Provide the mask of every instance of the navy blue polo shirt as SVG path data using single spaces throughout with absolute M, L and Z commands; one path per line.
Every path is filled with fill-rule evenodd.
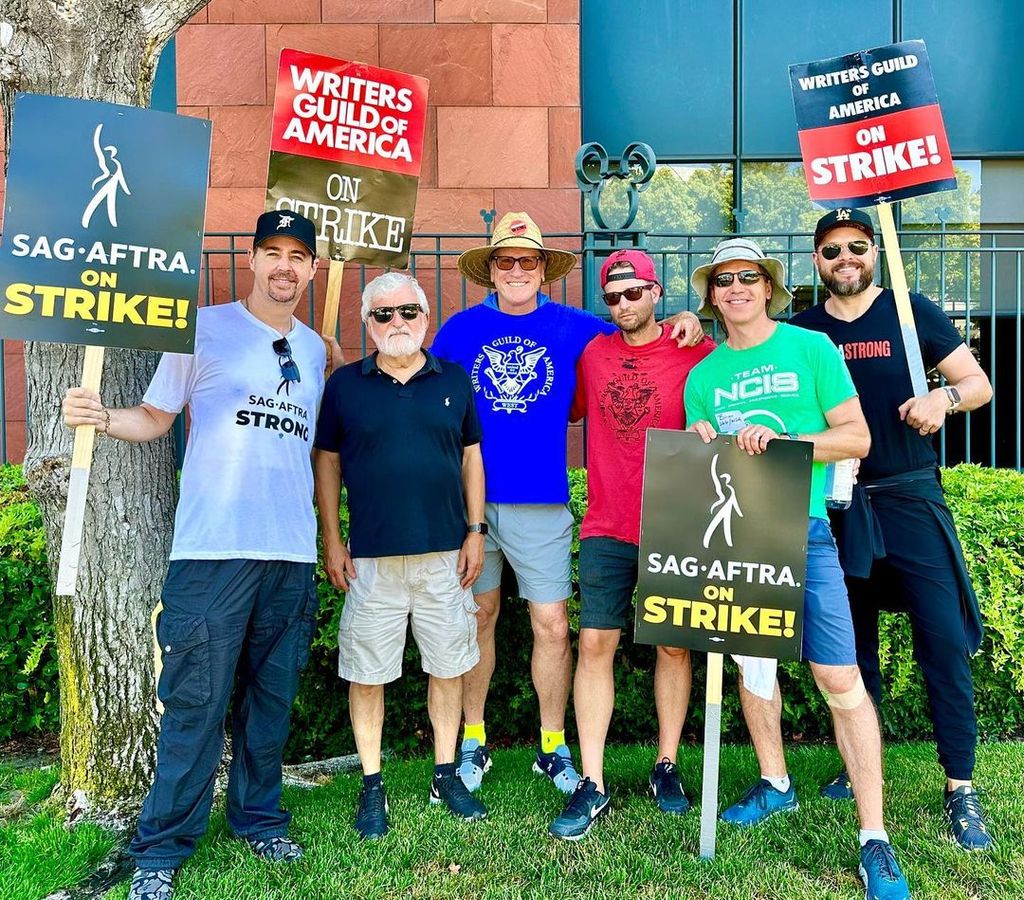
M 423 554 L 461 548 L 466 532 L 465 505 L 462 484 L 463 449 L 482 440 L 470 379 L 462 367 L 439 359 L 425 350 L 426 364 L 404 385 L 376 365 L 376 353 L 336 371 L 327 381 L 318 420 L 315 448 L 340 454 L 350 520 L 349 548 L 354 558 Z

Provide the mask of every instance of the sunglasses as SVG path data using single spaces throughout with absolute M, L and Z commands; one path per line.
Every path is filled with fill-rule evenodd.
M 417 304 L 405 304 L 397 307 L 380 307 L 369 309 L 369 315 L 379 324 L 384 324 L 389 323 L 397 312 L 401 318 L 407 321 L 415 320 L 419 316 L 422 311 L 421 307 Z
M 631 287 L 621 291 L 614 291 L 605 293 L 601 296 L 607 306 L 615 306 L 624 298 L 631 302 L 635 302 L 641 299 L 645 291 L 650 290 L 655 285 L 651 284 L 646 285 Z
M 492 256 L 491 260 L 497 268 L 503 271 L 509 271 L 513 269 L 516 263 L 519 263 L 521 269 L 527 272 L 534 271 L 543 260 L 541 256 L 518 257 L 504 256 Z
M 751 270 L 744 270 L 737 273 L 731 272 L 726 272 L 717 274 L 712 277 L 712 281 L 715 286 L 722 288 L 728 287 L 733 284 L 734 280 L 738 279 L 741 284 L 746 285 L 753 285 L 763 278 L 768 280 L 769 276 L 762 272 Z
M 855 240 L 844 244 L 836 243 L 831 243 L 825 244 L 818 248 L 818 253 L 825 259 L 830 261 L 838 258 L 844 248 L 848 249 L 854 256 L 862 256 L 867 253 L 871 246 L 871 242 L 867 240 Z
M 278 388 L 278 394 L 282 386 L 286 388 L 286 394 L 289 390 L 290 383 L 301 383 L 301 377 L 298 367 L 291 355 L 291 349 L 287 338 L 282 337 L 274 341 L 272 345 L 273 350 L 277 354 L 282 377 L 282 381 Z

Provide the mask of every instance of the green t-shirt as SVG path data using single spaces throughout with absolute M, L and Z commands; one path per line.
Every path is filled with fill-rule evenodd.
M 758 346 L 736 351 L 723 343 L 690 372 L 685 387 L 686 423 L 707 420 L 720 433 L 734 433 L 745 424 L 765 425 L 780 433 L 817 433 L 829 427 L 824 414 L 857 394 L 846 365 L 837 348 L 825 335 L 780 322 L 771 336 Z M 814 462 L 810 495 L 810 516 L 826 518 L 824 493 L 825 463 Z

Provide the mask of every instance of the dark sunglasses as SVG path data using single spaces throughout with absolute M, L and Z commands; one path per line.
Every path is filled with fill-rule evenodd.
M 635 302 L 641 299 L 645 291 L 650 290 L 655 285 L 651 284 L 631 287 L 620 291 L 614 291 L 605 293 L 601 296 L 607 306 L 615 306 L 624 298 L 631 302 Z
M 540 256 L 521 257 L 499 256 L 494 256 L 490 259 L 500 270 L 509 271 L 513 269 L 516 263 L 519 263 L 520 267 L 523 271 L 534 271 L 543 260 Z
M 283 337 L 274 341 L 272 345 L 274 352 L 277 354 L 282 377 L 282 381 L 278 388 L 279 394 L 281 387 L 286 387 L 286 393 L 291 382 L 297 383 L 301 382 L 301 376 L 297 365 L 292 357 L 290 345 L 287 339 Z
M 868 252 L 872 244 L 867 240 L 855 240 L 844 244 L 836 243 L 831 243 L 825 244 L 818 248 L 818 253 L 825 259 L 831 261 L 839 257 L 844 248 L 848 249 L 854 256 L 861 256 Z
M 744 285 L 751 285 L 755 284 L 762 278 L 768 280 L 769 276 L 764 273 L 752 270 L 744 270 L 737 273 L 731 272 L 720 273 L 713 276 L 712 281 L 715 286 L 722 288 L 728 287 L 733 284 L 734 280 L 738 278 L 739 282 Z
M 416 319 L 422 311 L 421 307 L 417 304 L 406 304 L 396 307 L 380 307 L 369 309 L 369 316 L 373 318 L 378 324 L 385 324 L 390 322 L 396 312 L 406 321 L 411 321 Z

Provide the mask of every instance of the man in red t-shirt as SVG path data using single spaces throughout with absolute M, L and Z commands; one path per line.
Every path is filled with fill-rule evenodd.
M 678 348 L 668 328 L 655 322 L 654 308 L 662 293 L 652 258 L 640 250 L 617 250 L 606 259 L 601 271 L 602 294 L 619 332 L 594 338 L 579 359 L 572 419 L 587 416 L 588 508 L 582 524 L 579 568 L 582 599 L 578 663 L 575 677 L 574 704 L 581 751 L 583 777 L 563 812 L 550 824 L 550 834 L 563 839 L 580 839 L 607 809 L 610 797 L 603 778 L 604 745 L 614 705 L 613 661 L 622 629 L 632 617 L 630 610 L 638 575 L 640 516 L 646 433 L 647 428 L 684 429 L 683 389 L 688 372 L 716 347 L 709 337 L 695 347 Z M 661 811 L 680 815 L 690 808 L 674 763 L 688 704 L 691 679 L 689 653 L 684 649 L 658 646 L 655 673 L 655 702 L 659 723 L 659 750 L 649 783 Z

